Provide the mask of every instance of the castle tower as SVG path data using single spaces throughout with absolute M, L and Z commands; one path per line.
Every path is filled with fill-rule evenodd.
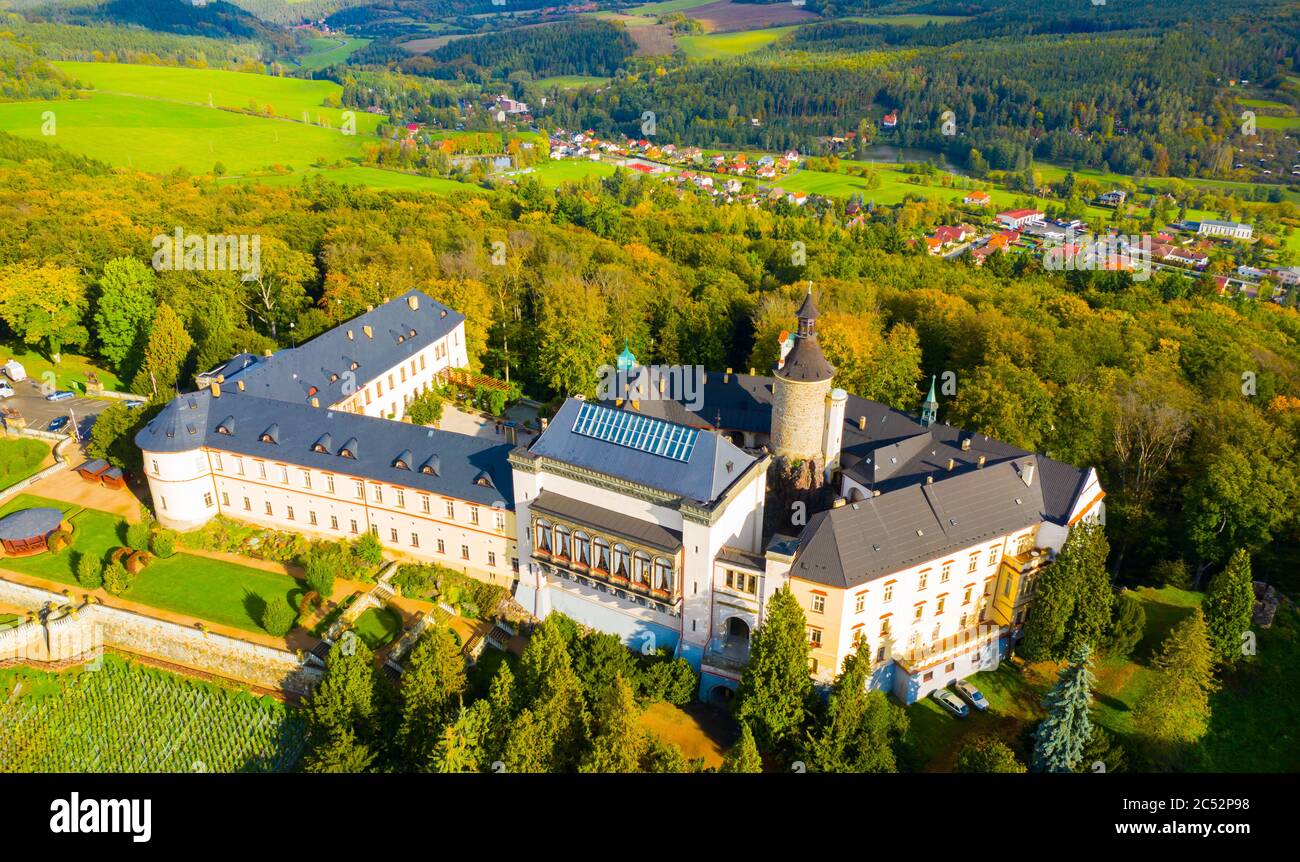
M 937 412 L 938 406 L 935 391 L 935 376 L 932 375 L 932 380 L 928 395 L 923 403 L 920 418 L 921 424 L 927 427 L 937 422 Z
M 775 372 L 771 433 L 771 447 L 775 455 L 793 460 L 822 459 L 827 408 L 834 370 L 823 354 L 817 341 L 816 322 L 818 314 L 810 289 L 797 313 L 798 327 L 792 346 Z

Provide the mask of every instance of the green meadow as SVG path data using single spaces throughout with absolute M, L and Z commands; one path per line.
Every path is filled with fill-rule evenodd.
M 312 168 L 291 174 L 243 178 L 226 178 L 223 182 L 238 182 L 275 187 L 299 184 L 306 177 L 320 175 L 333 182 L 345 185 L 364 186 L 379 190 L 422 191 L 440 194 L 449 194 L 477 189 L 476 185 L 435 177 L 427 177 L 363 166 L 354 166 L 336 169 L 322 169 Z
M 795 25 L 757 30 L 678 37 L 676 41 L 687 57 L 694 60 L 715 60 L 732 58 L 770 46 L 782 37 L 796 29 Z
M 342 35 L 337 38 L 327 37 L 319 37 L 308 40 L 309 53 L 298 58 L 299 65 L 305 69 L 313 70 L 344 62 L 348 56 L 369 44 L 371 40 L 347 37 Z

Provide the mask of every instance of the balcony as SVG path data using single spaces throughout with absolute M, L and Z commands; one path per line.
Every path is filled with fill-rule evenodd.
M 681 617 L 681 598 L 661 590 L 653 590 L 644 585 L 632 590 L 627 578 L 598 570 L 578 569 L 557 559 L 546 562 L 539 561 L 538 565 L 551 583 L 560 584 L 564 582 L 570 582 L 579 586 L 584 596 L 605 601 L 629 603 L 674 617 Z
M 737 673 L 742 672 L 748 661 L 750 652 L 749 639 L 732 636 L 713 638 L 709 643 L 703 657 L 703 664 Z

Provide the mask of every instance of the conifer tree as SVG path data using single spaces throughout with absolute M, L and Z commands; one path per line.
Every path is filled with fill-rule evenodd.
M 1151 666 L 1158 674 L 1134 709 L 1134 723 L 1154 748 L 1169 750 L 1179 745 L 1189 745 L 1199 740 L 1207 732 L 1210 713 L 1209 696 L 1217 686 L 1213 677 L 1214 657 L 1203 612 L 1198 608 L 1169 632 Z
M 1111 657 L 1127 657 L 1144 636 L 1146 624 L 1146 615 L 1142 602 L 1126 591 L 1116 601 L 1114 609 L 1114 618 L 1104 645 L 1105 652 Z
M 1232 556 L 1224 570 L 1214 576 L 1210 582 L 1204 604 L 1207 630 L 1216 661 L 1226 665 L 1232 665 L 1242 658 L 1242 636 L 1251 626 L 1255 598 L 1253 589 L 1250 554 L 1244 549 L 1238 549 Z
M 738 686 L 735 713 L 738 720 L 751 726 L 756 742 L 761 750 L 773 751 L 794 738 L 803 723 L 813 685 L 808 670 L 808 645 L 805 614 L 787 585 L 774 593 L 763 621 L 754 632 L 749 659 Z
M 151 326 L 149 339 L 144 351 L 143 361 L 131 384 L 132 389 L 137 393 L 151 396 L 160 401 L 167 401 L 172 397 L 193 344 L 180 319 L 166 302 L 159 305 Z
M 752 731 L 747 723 L 742 723 L 740 736 L 736 743 L 727 751 L 721 769 L 724 773 L 762 773 L 762 761 L 756 745 Z
M 1050 690 L 1044 702 L 1048 714 L 1035 730 L 1035 744 L 1030 766 L 1037 772 L 1071 772 L 1079 762 L 1092 733 L 1090 713 L 1094 677 L 1091 671 L 1091 650 L 1085 645 L 1076 652 L 1071 663 L 1062 670 L 1058 683 Z
M 833 685 L 824 719 L 815 735 L 809 734 L 808 749 L 809 768 L 815 771 L 861 773 L 897 772 L 893 746 L 906 731 L 909 722 L 903 709 L 890 703 L 882 692 L 868 690 L 871 674 L 870 649 L 860 640 L 857 649 L 845 659 L 843 671 Z
M 621 674 L 616 676 L 611 685 L 603 688 L 594 716 L 595 734 L 590 750 L 579 771 L 598 773 L 627 773 L 639 771 L 642 759 L 648 749 L 646 735 L 637 722 L 640 712 L 635 701 L 631 686 Z
M 1086 521 L 1073 526 L 1059 556 L 1046 568 L 1037 586 L 1035 599 L 1025 626 L 1025 634 L 1018 651 L 1028 661 L 1060 660 L 1074 655 L 1080 647 L 1098 648 L 1111 623 L 1113 596 L 1105 564 L 1109 548 L 1102 525 Z
M 460 699 L 466 688 L 465 664 L 458 645 L 450 629 L 442 626 L 435 626 L 425 634 L 411 651 L 401 678 L 402 721 L 399 736 L 403 753 L 414 768 L 426 763 L 442 729 L 456 719 Z

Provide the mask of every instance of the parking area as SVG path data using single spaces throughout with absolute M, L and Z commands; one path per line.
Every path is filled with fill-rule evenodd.
M 10 384 L 15 392 L 14 396 L 0 400 L 0 406 L 18 410 L 26 420 L 29 428 L 46 430 L 50 421 L 59 416 L 75 418 L 81 438 L 86 438 L 98 413 L 110 405 L 113 401 L 82 397 L 75 397 L 61 401 L 47 401 L 41 391 L 38 383 L 30 379 Z

